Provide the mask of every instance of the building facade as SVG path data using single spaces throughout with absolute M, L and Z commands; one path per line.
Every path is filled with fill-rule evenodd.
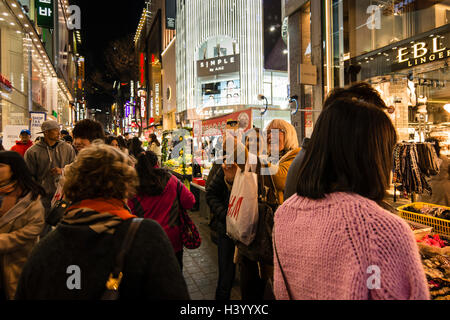
M 444 152 L 448 152 L 450 141 L 450 112 L 450 77 L 449 66 L 450 58 L 450 1 L 418 1 L 332 0 L 318 1 L 284 0 L 284 15 L 287 19 L 289 28 L 290 80 L 292 93 L 299 96 L 303 108 L 312 106 L 316 109 L 320 109 L 325 96 L 332 88 L 348 86 L 358 81 L 366 81 L 372 84 L 380 93 L 387 105 L 392 107 L 390 116 L 398 132 L 400 140 L 413 141 L 423 141 L 428 137 L 437 137 L 442 143 Z M 311 113 L 311 123 L 303 111 L 296 121 L 300 137 L 309 136 L 319 113 Z M 316 73 L 312 82 L 307 76 L 311 65 Z
M 210 118 L 250 107 L 261 107 L 262 103 L 257 96 L 262 94 L 268 98 L 269 105 L 279 107 L 284 104 L 288 95 L 288 78 L 286 65 L 274 63 L 274 61 L 286 61 L 286 44 L 278 43 L 277 50 L 265 51 L 264 40 L 269 28 L 280 31 L 280 25 L 268 27 L 265 23 L 265 15 L 271 13 L 265 9 L 263 1 L 229 0 L 220 1 L 206 0 L 183 0 L 177 2 L 176 32 L 177 110 L 179 123 L 188 124 L 192 121 Z M 275 51 L 281 52 L 281 57 L 276 55 Z M 281 65 L 277 71 L 275 65 Z
M 68 15 L 68 1 L 43 2 L 47 7 L 40 7 L 41 3 L 37 1 L 18 0 L 1 0 L 0 5 L 0 23 L 1 83 L 0 87 L 1 95 L 1 113 L 0 130 L 5 136 L 8 127 L 14 126 L 29 127 L 32 113 L 43 113 L 47 118 L 57 120 L 62 126 L 67 127 L 72 126 L 74 119 L 74 113 L 71 103 L 73 99 L 72 72 L 76 65 L 71 55 L 73 51 L 69 38 L 69 33 L 66 23 Z M 50 15 L 50 8 L 56 9 L 56 5 L 60 15 L 54 15 Z M 46 24 L 41 21 L 43 15 L 48 15 Z M 51 32 L 56 24 L 59 32 Z

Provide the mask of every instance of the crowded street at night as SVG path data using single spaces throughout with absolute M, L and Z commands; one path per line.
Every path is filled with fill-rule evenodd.
M 95 0 L 0 0 L 0 305 L 16 307 L 35 301 L 150 301 L 135 307 L 150 308 L 167 319 L 237 318 L 260 319 L 292 318 L 299 309 L 312 308 L 314 314 L 348 309 L 366 300 L 450 301 L 450 0 L 132 0 L 128 2 Z M 409 306 L 432 315 L 440 313 L 436 305 Z M 439 303 L 445 316 L 450 305 Z

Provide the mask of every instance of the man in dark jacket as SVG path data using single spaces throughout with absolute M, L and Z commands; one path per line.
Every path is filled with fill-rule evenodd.
M 214 223 L 217 229 L 218 258 L 219 272 L 219 276 L 216 291 L 216 300 L 229 300 L 235 275 L 234 253 L 235 247 L 234 241 L 226 235 L 226 219 L 228 208 L 230 192 L 225 182 L 225 175 L 223 170 L 221 164 L 215 163 L 210 174 L 212 179 L 208 179 L 208 183 L 206 187 L 206 199 L 213 215 Z

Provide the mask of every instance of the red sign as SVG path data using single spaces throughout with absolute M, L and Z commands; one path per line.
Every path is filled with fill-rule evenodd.
M 140 73 L 141 79 L 140 81 L 142 86 L 145 86 L 145 60 L 144 53 L 141 53 L 140 56 Z
M 5 89 L 6 91 L 11 92 L 12 90 L 12 86 L 11 82 L 2 75 L 0 75 L 0 83 L 1 87 Z
M 203 120 L 202 123 L 202 136 L 211 136 L 220 135 L 225 132 L 226 128 L 227 121 L 238 121 L 238 127 L 244 131 L 250 130 L 252 127 L 252 109 L 247 110 L 235 112 L 231 114 L 219 117 L 213 119 Z

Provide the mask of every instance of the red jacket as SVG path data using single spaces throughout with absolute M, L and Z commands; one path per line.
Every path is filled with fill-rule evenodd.
M 16 141 L 16 145 L 14 145 L 11 149 L 11 151 L 14 151 L 22 155 L 22 157 L 23 157 L 28 149 L 32 146 L 33 146 L 33 142 L 31 140 L 27 143 L 29 144 L 24 144 L 20 141 Z

